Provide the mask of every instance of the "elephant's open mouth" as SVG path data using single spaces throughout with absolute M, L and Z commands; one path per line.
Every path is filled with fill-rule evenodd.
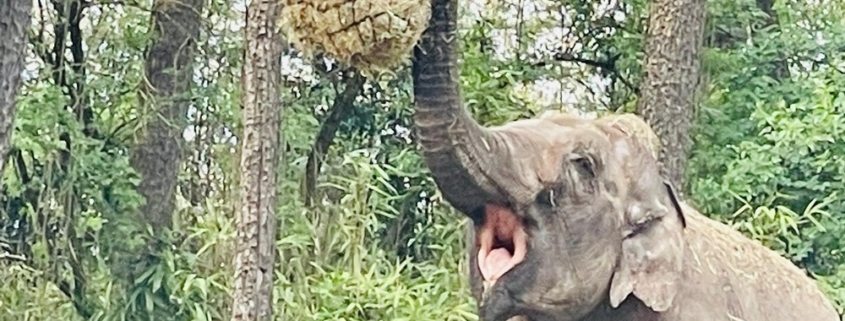
M 526 243 L 527 237 L 522 220 L 510 210 L 499 206 L 488 205 L 486 212 L 485 222 L 478 233 L 478 243 L 480 247 L 477 259 L 479 269 L 484 280 L 490 283 L 494 283 L 502 276 L 524 260 L 526 255 Z

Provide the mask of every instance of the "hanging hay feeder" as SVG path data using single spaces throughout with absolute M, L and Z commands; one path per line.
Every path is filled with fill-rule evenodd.
M 281 14 L 282 27 L 290 43 L 310 58 L 321 51 L 329 56 L 357 69 L 365 74 L 390 69 L 408 60 L 415 45 L 426 28 L 430 15 L 430 0 L 281 0 L 284 2 Z

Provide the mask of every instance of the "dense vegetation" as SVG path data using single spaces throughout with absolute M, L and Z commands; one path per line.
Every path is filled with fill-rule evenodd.
M 95 319 L 224 320 L 230 313 L 238 159 L 237 136 L 240 131 L 239 87 L 243 47 L 243 6 L 231 1 L 211 0 L 205 6 L 194 77 L 184 162 L 179 180 L 176 224 L 169 235 L 152 235 L 135 214 L 143 201 L 135 189 L 140 180 L 127 155 L 145 118 L 138 116 L 152 1 L 142 0 L 122 4 L 90 3 L 79 21 L 66 23 L 57 2 L 37 1 L 25 85 L 20 95 L 13 148 L 2 182 L 0 205 L 0 320 Z M 304 61 L 293 47 L 283 56 L 284 143 L 278 208 L 280 226 L 274 296 L 277 320 L 476 320 L 465 280 L 463 218 L 443 203 L 419 157 L 411 128 L 411 82 L 408 68 L 364 82 L 327 59 Z M 845 3 L 837 1 L 796 1 L 709 0 L 703 68 L 687 183 L 688 198 L 703 212 L 727 223 L 778 251 L 817 278 L 841 312 L 845 309 L 845 140 Z M 498 124 L 552 110 L 577 110 L 587 113 L 632 112 L 636 105 L 647 1 L 534 0 L 530 1 L 462 1 L 462 85 L 467 104 L 483 124 Z M 57 49 L 52 39 L 67 24 L 80 43 Z M 131 264 L 125 255 L 152 246 L 143 264 Z M 67 57 L 68 64 L 54 64 L 56 53 Z M 79 114 L 81 104 L 91 113 Z

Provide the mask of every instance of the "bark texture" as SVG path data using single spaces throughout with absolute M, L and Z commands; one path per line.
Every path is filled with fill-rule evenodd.
M 32 2 L 25 0 L 2 0 L 0 4 L 0 39 L 0 176 L 4 171 L 7 156 L 10 152 L 16 106 L 16 98 L 22 83 L 21 75 L 24 67 L 24 59 L 26 50 L 27 36 L 26 30 L 30 24 L 30 11 Z
M 275 216 L 277 176 L 276 172 L 279 156 L 279 140 L 281 112 L 279 92 L 280 84 L 282 40 L 275 28 L 280 5 L 275 0 L 254 0 L 247 8 L 245 59 L 242 75 L 243 93 L 242 99 L 243 133 L 240 138 L 241 144 L 241 203 L 236 215 L 237 223 L 237 253 L 234 261 L 235 269 L 235 288 L 231 321 L 270 320 L 272 315 L 271 303 L 272 299 L 273 269 L 275 258 L 276 220 Z
M 640 89 L 641 95 L 638 101 L 637 110 L 654 129 L 660 140 L 663 147 L 659 158 L 662 174 L 678 187 L 680 191 L 685 190 L 684 176 L 691 142 L 689 136 L 690 129 L 694 113 L 694 100 L 699 78 L 700 60 L 706 9 L 706 0 L 653 0 L 651 4 L 646 46 L 645 73 Z
M 193 59 L 199 34 L 202 8 L 205 2 L 201 0 L 184 0 L 180 1 L 156 0 L 153 10 L 153 23 L 151 43 L 146 60 L 146 85 L 143 89 L 141 112 L 145 126 L 140 134 L 138 143 L 134 148 L 130 159 L 132 167 L 138 171 L 142 178 L 138 191 L 147 199 L 141 210 L 144 219 L 157 232 L 171 228 L 174 208 L 174 199 L 179 170 L 183 157 L 183 142 L 182 133 L 187 123 L 187 109 L 190 103 L 193 68 Z

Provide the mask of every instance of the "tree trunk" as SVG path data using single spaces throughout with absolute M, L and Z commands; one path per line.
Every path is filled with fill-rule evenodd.
M 138 191 L 147 201 L 140 210 L 146 223 L 150 224 L 156 234 L 171 227 L 174 208 L 174 198 L 180 165 L 183 158 L 182 145 L 183 141 L 182 134 L 187 122 L 187 109 L 190 103 L 194 56 L 201 26 L 200 22 L 204 1 L 200 0 L 188 0 L 177 2 L 163 0 L 158 0 L 154 3 L 152 37 L 146 62 L 146 86 L 144 86 L 140 113 L 145 125 L 140 134 L 139 141 L 132 151 L 130 161 L 134 169 L 138 171 L 142 179 Z
M 231 321 L 249 320 L 271 320 L 272 285 L 275 256 L 276 224 L 275 213 L 277 187 L 276 170 L 279 158 L 280 111 L 280 83 L 282 42 L 275 26 L 280 6 L 276 0 L 253 0 L 247 9 L 244 64 L 242 75 L 242 106 L 243 132 L 240 138 L 241 146 L 241 203 L 237 213 L 237 253 L 234 261 L 235 269 L 235 286 Z
M 654 129 L 662 144 L 660 159 L 662 174 L 681 190 L 685 190 L 684 176 L 690 145 L 689 133 L 694 113 L 694 98 L 699 77 L 700 58 L 706 9 L 706 0 L 653 0 L 651 5 L 646 45 L 645 75 L 640 89 L 641 93 L 637 105 L 637 110 Z
M 16 108 L 16 98 L 22 82 L 21 76 L 23 71 L 27 40 L 27 29 L 30 24 L 30 10 L 32 2 L 27 0 L 1 0 L 0 5 L 0 52 L 0 177 L 4 171 L 7 157 L 11 147 L 11 139 L 14 127 L 14 119 Z
M 779 20 L 776 13 L 773 8 L 774 0 L 757 0 L 756 3 L 758 8 L 766 14 L 768 15 L 763 26 L 764 27 L 776 26 L 776 30 L 780 30 Z M 773 66 L 769 76 L 778 81 L 781 81 L 789 77 L 789 65 L 785 56 L 781 52 L 780 59 L 772 62 Z

